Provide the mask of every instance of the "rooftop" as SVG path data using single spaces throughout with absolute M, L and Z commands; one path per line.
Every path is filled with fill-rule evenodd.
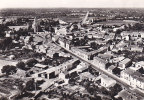
M 118 93 L 118 96 L 123 98 L 125 100 L 137 100 L 137 98 L 136 97 L 125 90 L 122 90 L 122 91 Z
M 103 74 L 101 75 L 101 79 L 103 79 L 107 82 L 105 83 L 108 83 L 116 81 L 111 78 Z
M 38 63 L 34 65 L 36 66 L 35 67 L 43 68 L 47 67 L 47 65 L 43 65 L 43 64 Z
M 124 64 L 125 64 L 131 61 L 129 58 L 126 58 L 119 63 Z
M 116 66 L 112 65 L 108 68 L 108 69 L 112 70 L 116 68 Z
M 125 69 L 127 70 L 123 70 L 123 72 L 128 74 L 131 75 L 136 71 L 130 68 Z
M 135 78 L 140 81 L 144 82 L 144 76 L 139 72 L 137 71 L 133 73 L 132 76 L 134 78 Z

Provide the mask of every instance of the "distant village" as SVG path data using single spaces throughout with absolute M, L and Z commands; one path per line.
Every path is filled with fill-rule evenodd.
M 88 11 L 81 20 L 81 22 L 66 22 L 58 18 L 50 19 L 52 18 L 38 18 L 34 17 L 30 18 L 20 17 L 7 18 L 1 17 L 0 20 L 0 100 L 144 100 L 144 31 L 144 27 L 143 23 L 138 21 L 127 19 L 109 19 L 101 18 L 103 19 L 89 18 L 90 11 Z

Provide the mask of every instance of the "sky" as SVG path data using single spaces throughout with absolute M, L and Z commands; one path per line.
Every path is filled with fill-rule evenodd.
M 3 8 L 54 8 L 52 7 L 57 8 L 61 7 L 78 8 L 144 8 L 144 0 L 0 0 L 0 9 Z

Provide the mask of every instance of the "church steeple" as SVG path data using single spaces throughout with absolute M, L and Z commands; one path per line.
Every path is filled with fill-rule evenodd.
M 33 26 L 34 32 L 35 34 L 38 30 L 37 29 L 37 20 L 35 16 L 33 23 L 32 28 Z

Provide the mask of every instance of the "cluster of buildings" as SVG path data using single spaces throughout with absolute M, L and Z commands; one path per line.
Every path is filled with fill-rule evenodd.
M 96 31 L 91 31 L 89 26 L 87 29 L 84 29 L 80 28 L 80 30 L 75 32 L 75 36 L 74 38 L 72 33 L 71 35 L 71 32 L 67 32 L 67 34 L 59 35 L 59 37 L 53 36 L 53 40 L 57 40 L 55 42 L 59 44 L 62 47 L 73 52 L 75 54 L 80 57 L 90 61 L 93 63 L 91 64 L 97 65 L 99 69 L 104 69 L 120 78 L 124 79 L 130 82 L 131 83 L 135 84 L 134 87 L 137 87 L 143 90 L 144 89 L 142 85 L 143 85 L 143 79 L 142 81 L 143 76 L 141 73 L 137 72 L 134 72 L 137 74 L 131 73 L 131 71 L 128 71 L 130 66 L 131 68 L 133 65 L 133 59 L 126 56 L 122 54 L 117 54 L 121 51 L 122 53 L 125 49 L 126 50 L 129 52 L 138 52 L 142 53 L 143 51 L 143 47 L 140 45 L 143 45 L 143 32 L 138 32 L 124 31 L 125 29 L 124 25 L 117 27 L 118 28 L 114 27 L 111 29 L 102 29 L 101 27 L 97 26 L 98 27 L 93 27 L 93 30 L 98 30 Z M 84 40 L 84 36 L 87 36 L 87 41 L 84 45 L 74 46 L 74 42 L 72 41 L 76 38 L 75 37 L 81 40 L 82 37 Z M 99 48 L 95 49 L 93 48 L 91 44 L 93 42 L 96 44 L 101 45 Z M 121 30 L 122 31 L 119 36 L 116 32 L 117 30 Z M 83 36 L 82 30 L 88 31 Z M 125 77 L 127 74 L 131 74 L 130 73 L 132 74 L 130 75 L 128 75 L 129 79 Z M 113 30 L 113 32 L 109 32 L 109 30 Z M 131 78 L 129 77 L 132 77 L 133 74 L 133 78 Z M 111 44 L 110 42 L 111 40 Z
M 73 59 L 71 60 L 70 60 L 64 63 L 59 65 L 59 66 L 49 68 L 46 70 L 41 71 L 33 75 L 33 77 L 37 78 L 37 77 L 49 79 L 54 78 L 61 73 L 64 72 L 68 71 L 68 69 L 72 68 L 74 63 L 79 59 Z
M 132 87 L 137 88 L 143 91 L 144 89 L 144 62 L 140 61 L 134 62 L 132 57 L 131 58 L 122 52 L 125 51 L 135 53 L 143 53 L 143 47 L 144 33 L 142 32 L 125 31 L 125 25 L 118 26 L 114 25 L 106 26 L 107 28 L 103 25 L 93 24 L 89 24 L 89 20 L 87 22 L 88 12 L 82 23 L 71 24 L 69 27 L 67 22 L 60 20 L 60 21 L 58 26 L 54 26 L 55 32 L 53 33 L 46 31 L 38 32 L 38 23 L 36 17 L 34 20 L 32 26 L 34 32 L 30 32 L 28 36 L 20 36 L 20 40 L 16 41 L 13 40 L 13 42 L 17 42 L 24 44 L 23 45 L 21 49 L 25 48 L 33 51 L 38 54 L 43 54 L 44 56 L 40 59 L 37 58 L 38 62 L 31 67 L 28 71 L 24 70 L 18 69 L 17 75 L 21 77 L 27 77 L 26 73 L 30 73 L 30 78 L 34 78 L 36 82 L 40 80 L 45 80 L 45 83 L 41 86 L 44 88 L 49 88 L 49 86 L 45 87 L 44 86 L 48 81 L 52 81 L 51 86 L 57 80 L 65 81 L 65 84 L 69 84 L 67 76 L 71 77 L 77 75 L 81 79 L 85 79 L 92 82 L 100 80 L 100 85 L 108 89 L 113 86 L 118 82 L 112 78 L 102 74 L 98 72 L 100 75 L 97 77 L 90 73 L 89 68 L 90 68 L 89 64 L 79 60 L 77 57 L 81 58 L 89 62 L 93 65 L 102 70 L 106 71 L 112 75 L 113 75 L 125 82 Z M 15 30 L 16 32 L 20 29 L 28 29 L 29 25 L 25 26 L 8 26 L 11 30 L 6 32 L 6 37 L 11 37 L 11 32 Z M 67 59 L 72 57 L 72 59 L 61 61 L 56 59 L 62 57 L 61 56 Z M 42 62 L 51 62 L 57 66 L 51 66 Z M 69 52 L 64 51 L 64 49 L 73 53 L 76 57 L 72 56 Z M 117 32 L 119 29 L 121 32 L 119 35 Z M 13 57 L 10 55 L 9 57 L 12 61 Z M 24 71 L 25 75 L 20 75 Z M 73 75 L 73 73 L 78 73 L 76 74 Z

